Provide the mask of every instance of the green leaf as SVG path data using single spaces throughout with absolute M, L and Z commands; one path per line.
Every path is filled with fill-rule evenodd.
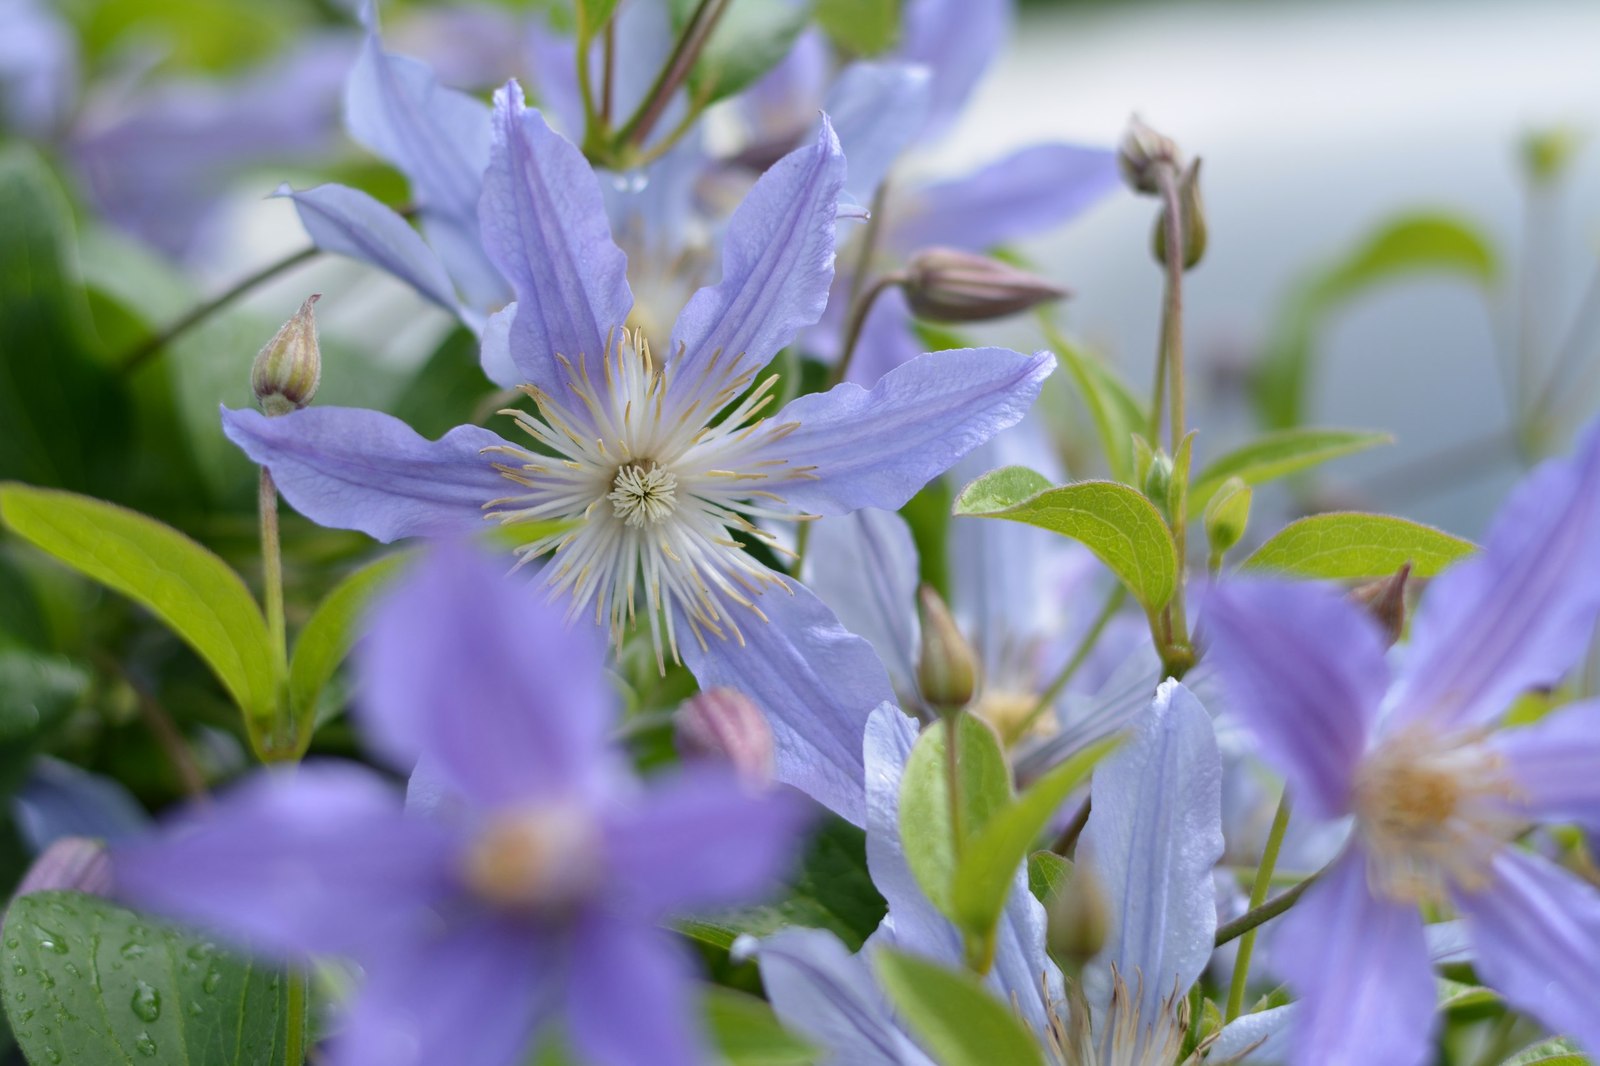
M 578 19 L 578 28 L 579 48 L 583 46 L 602 30 L 615 12 L 618 0 L 578 0 L 576 7 Z
M 886 904 L 873 883 L 867 865 L 864 832 L 841 819 L 829 818 L 813 838 L 788 889 L 779 902 L 707 916 L 697 916 L 676 923 L 679 930 L 697 940 L 725 950 L 743 933 L 759 938 L 793 925 L 831 930 L 853 952 L 876 930 L 886 912 Z
M 1436 978 L 1439 1010 L 1450 1012 L 1468 1012 L 1487 1006 L 1493 1006 L 1501 1003 L 1501 997 L 1493 990 L 1486 987 L 1467 984 L 1443 978 Z
M 320 693 L 348 652 L 358 634 L 356 628 L 373 597 L 401 568 L 408 559 L 406 554 L 396 554 L 378 560 L 350 574 L 330 591 L 317 607 L 297 637 L 289 669 L 290 699 L 301 740 L 308 741 Z
M 691 98 L 702 106 L 737 93 L 769 71 L 787 55 L 810 18 L 810 4 L 781 0 L 731 0 L 690 72 L 688 82 Z M 696 4 L 696 0 L 676 0 L 677 25 L 684 26 Z
M 1040 850 L 1029 855 L 1029 883 L 1032 894 L 1043 904 L 1048 904 L 1060 889 L 1068 884 L 1073 874 L 1073 862 L 1052 851 Z
M 81 495 L 14 484 L 0 485 L 0 517 L 18 535 L 76 570 L 145 606 L 186 642 L 207 662 L 246 716 L 257 721 L 271 719 L 277 706 L 278 686 L 267 628 L 261 611 L 238 575 L 213 553 L 171 527 L 127 509 Z
M 946 722 L 937 722 L 922 732 L 911 752 L 901 781 L 899 819 L 906 859 L 922 890 L 942 913 L 955 918 L 953 891 L 961 853 L 952 830 Z M 957 734 L 957 792 L 961 841 L 969 841 L 1011 801 L 1011 776 L 1000 744 L 991 728 L 975 716 L 964 714 L 954 717 L 959 726 Z
M 1100 759 L 1122 741 L 1115 736 L 1097 742 L 1072 755 L 1036 781 L 1014 801 L 992 815 L 977 831 L 969 835 L 957 864 L 952 888 L 952 918 L 981 947 L 977 961 L 985 972 L 993 958 L 995 932 L 1017 868 L 1026 858 L 1029 849 L 1070 792 L 1086 778 Z
M 1566 1038 L 1556 1037 L 1538 1042 L 1504 1061 L 1500 1066 L 1590 1066 L 1591 1061 L 1582 1051 L 1577 1044 Z
M 953 513 L 959 516 L 972 515 L 986 515 L 1016 506 L 1054 487 L 1044 476 L 1026 467 L 1010 466 L 990 471 L 965 487 L 957 497 Z
M 280 973 L 189 934 L 167 928 L 101 899 L 72 893 L 46 892 L 24 896 L 12 904 L 4 924 L 4 964 L 0 987 L 14 1036 L 32 1064 L 182 1063 L 193 1066 L 285 1066 L 282 1034 L 288 986 Z
M 1012 503 L 1025 481 L 1016 471 L 1024 468 L 1005 468 L 978 479 L 959 494 L 954 514 L 1007 519 L 1041 527 L 1073 538 L 1084 544 L 1121 580 L 1148 611 L 1157 611 L 1167 603 L 1176 587 L 1178 571 L 1176 550 L 1163 517 L 1143 494 L 1124 484 L 1107 481 L 1086 481 L 1044 490 Z
M 1339 457 L 1360 452 L 1377 445 L 1392 443 L 1393 437 L 1388 433 L 1334 429 L 1296 428 L 1271 433 L 1223 455 L 1206 467 L 1196 478 L 1190 491 L 1191 514 L 1200 511 L 1228 477 L 1237 476 L 1247 484 L 1256 485 L 1292 474 Z
M 18 784 L 41 740 L 81 702 L 90 685 L 87 675 L 66 660 L 19 651 L 0 651 L 0 796 L 6 795 Z
M 991 1066 L 1000 1062 L 1010 1066 L 1044 1066 L 1046 1060 L 1031 1031 L 1010 1006 L 993 997 L 974 974 L 950 970 L 922 958 L 885 948 L 875 953 L 874 964 L 883 987 L 918 1041 L 943 1066 Z
M 1046 339 L 1063 360 L 1094 421 L 1112 478 L 1129 484 L 1134 483 L 1133 436 L 1147 431 L 1150 420 L 1144 404 L 1116 374 L 1100 360 L 1069 341 L 1042 316 Z
M 1304 517 L 1284 527 L 1240 565 L 1245 570 L 1268 570 L 1309 579 L 1353 580 L 1370 579 L 1391 575 L 1408 562 L 1415 577 L 1430 578 L 1477 549 L 1473 543 L 1430 526 L 1388 515 L 1347 512 L 1337 512 Z
M 754 996 L 719 986 L 707 986 L 702 992 L 702 1000 L 710 1032 L 723 1058 L 732 1066 L 808 1066 L 816 1060 L 817 1051 L 784 1028 L 768 1004 Z
M 899 28 L 899 0 L 817 0 L 815 16 L 819 26 L 832 42 L 847 53 L 870 56 L 886 51 L 895 43 Z

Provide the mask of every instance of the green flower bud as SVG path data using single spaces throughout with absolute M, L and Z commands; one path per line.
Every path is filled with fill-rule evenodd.
M 939 713 L 948 715 L 961 710 L 971 702 L 978 686 L 979 663 L 975 652 L 958 627 L 946 604 L 933 588 L 924 584 L 919 592 L 921 608 L 921 646 L 918 667 L 918 683 L 925 701 Z
M 1218 558 L 1238 543 L 1247 527 L 1253 495 L 1253 489 L 1239 477 L 1229 477 L 1211 497 L 1204 509 L 1204 527 L 1212 553 Z
M 989 256 L 947 248 L 932 248 L 919 251 L 909 261 L 903 286 L 909 306 L 916 316 L 938 322 L 972 322 L 1004 317 L 1069 295 L 1068 291 L 1039 276 L 1017 268 Z
M 313 306 L 321 297 L 315 293 L 305 301 L 300 308 L 259 352 L 252 367 L 251 378 L 252 391 L 263 411 L 270 416 L 282 415 L 309 405 L 320 383 L 321 364 Z
M 1183 251 L 1182 261 L 1185 271 L 1190 270 L 1200 262 L 1207 247 L 1208 231 L 1199 184 L 1200 159 L 1196 159 L 1183 174 L 1179 181 L 1178 191 Z M 1153 236 L 1153 252 L 1158 263 L 1165 265 L 1167 253 L 1167 213 L 1164 207 L 1156 221 Z
M 1071 874 L 1054 892 L 1047 903 L 1047 943 L 1051 952 L 1068 972 L 1076 972 L 1104 948 L 1111 927 L 1112 915 L 1110 902 L 1100 881 L 1083 862 L 1074 864 Z
M 1168 514 L 1173 474 L 1173 461 L 1164 450 L 1158 450 L 1152 456 L 1143 479 L 1143 492 L 1164 516 Z

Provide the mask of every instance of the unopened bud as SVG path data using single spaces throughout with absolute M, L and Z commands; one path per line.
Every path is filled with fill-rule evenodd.
M 321 363 L 313 307 L 321 295 L 312 295 L 259 352 L 252 367 L 251 380 L 253 393 L 264 412 L 270 416 L 282 415 L 309 405 L 320 383 Z
M 1047 943 L 1051 952 L 1068 971 L 1075 972 L 1102 950 L 1109 936 L 1112 919 L 1111 905 L 1106 892 L 1099 880 L 1085 864 L 1080 862 L 1074 865 L 1071 874 L 1053 893 L 1047 905 Z
M 1176 171 L 1183 166 L 1182 156 L 1174 141 L 1154 130 L 1136 115 L 1131 118 L 1118 151 L 1118 163 L 1126 183 L 1137 192 L 1153 195 L 1160 193 L 1159 170 L 1166 166 Z
M 924 700 L 942 714 L 951 714 L 967 706 L 972 700 L 978 685 L 979 666 L 976 654 L 961 632 L 944 601 L 932 587 L 925 585 L 918 591 L 921 607 L 921 646 L 918 667 L 918 681 Z
M 903 286 L 909 306 L 916 316 L 940 322 L 972 322 L 1004 317 L 1069 295 L 1068 291 L 1039 276 L 981 254 L 945 248 L 931 248 L 917 252 L 909 261 Z
M 680 755 L 687 759 L 701 759 L 728 763 L 749 783 L 760 786 L 770 785 L 774 776 L 774 741 L 771 727 L 764 714 L 744 694 L 729 688 L 714 688 L 700 693 L 683 702 L 674 717 L 675 742 Z
M 1350 598 L 1359 605 L 1365 608 L 1377 622 L 1391 645 L 1397 642 L 1403 634 L 1407 617 L 1406 592 L 1413 564 L 1407 562 L 1393 575 L 1358 586 L 1351 591 Z
M 1547 185 L 1559 179 L 1566 171 L 1582 146 L 1584 139 L 1581 131 L 1566 125 L 1529 131 L 1522 139 L 1520 148 L 1524 172 L 1534 184 Z
M 1204 526 L 1211 550 L 1215 555 L 1220 556 L 1236 545 L 1241 538 L 1248 523 L 1253 495 L 1251 487 L 1238 477 L 1230 477 L 1220 486 L 1207 503 L 1204 510 Z
M 1178 183 L 1178 198 L 1183 268 L 1187 271 L 1197 265 L 1204 255 L 1208 240 L 1208 231 L 1199 183 L 1200 160 L 1196 159 L 1183 174 Z M 1166 264 L 1168 223 L 1167 211 L 1164 207 L 1156 221 L 1153 237 L 1153 252 L 1158 263 Z
M 32 863 L 17 886 L 13 899 L 34 892 L 52 890 L 69 890 L 103 896 L 111 891 L 113 882 L 111 861 L 104 842 L 86 837 L 62 837 L 51 843 Z
M 1173 473 L 1173 460 L 1162 450 L 1158 450 L 1152 456 L 1143 480 L 1143 492 L 1164 516 L 1168 512 Z

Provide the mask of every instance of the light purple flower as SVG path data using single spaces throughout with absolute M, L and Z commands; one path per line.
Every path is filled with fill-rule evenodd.
M 1528 825 L 1541 820 L 1600 826 L 1600 702 L 1573 703 L 1530 726 L 1494 733 L 1491 726 L 1522 692 L 1557 685 L 1587 647 L 1600 605 L 1600 426 L 1587 431 L 1575 455 L 1539 466 L 1515 491 L 1494 523 L 1482 554 L 1439 577 L 1425 598 L 1401 665 L 1391 671 L 1378 631 L 1365 614 L 1326 588 L 1244 580 L 1216 587 L 1204 609 L 1209 645 L 1237 713 L 1294 791 L 1298 810 L 1317 819 L 1354 815 L 1355 830 L 1343 855 L 1281 923 L 1273 960 L 1303 1001 L 1296 1055 L 1299 1063 L 1367 1063 L 1376 1048 L 1398 1066 L 1428 1061 L 1435 992 L 1419 903 L 1452 907 L 1464 917 L 1479 976 L 1520 1008 L 1592 1048 L 1600 1047 L 1600 893 L 1514 841 Z
M 914 360 L 867 391 L 853 384 L 800 397 L 767 418 L 776 377 L 758 378 L 774 355 L 821 312 L 832 274 L 835 215 L 845 162 L 826 123 L 814 143 L 785 157 L 759 181 L 729 222 L 720 283 L 696 291 L 678 318 L 663 356 L 653 354 L 648 336 L 625 328 L 632 302 L 625 254 L 612 242 L 597 178 L 575 146 L 550 130 L 513 83 L 497 96 L 493 147 L 480 214 L 485 249 L 516 291 L 517 301 L 491 318 L 484 333 L 484 367 L 504 385 L 522 383 L 541 413 L 514 415 L 538 451 L 466 425 L 431 443 L 389 417 L 365 410 L 315 407 L 270 420 L 250 411 L 225 411 L 224 431 L 257 462 L 269 467 L 288 501 L 315 521 L 388 539 L 480 528 L 486 514 L 507 523 L 552 519 L 574 524 L 519 548 L 523 562 L 550 556 L 540 579 L 567 604 L 569 619 L 593 619 L 620 641 L 633 627 L 648 629 L 659 660 L 681 655 L 702 684 L 745 691 L 774 721 L 778 775 L 858 823 L 862 819 L 861 732 L 869 710 L 893 696 L 876 657 L 801 586 L 768 569 L 744 550 L 742 538 L 775 539 L 759 522 L 903 505 L 923 484 L 1027 411 L 1055 360 L 998 349 L 938 352 Z
M 159 836 L 117 848 L 113 862 L 119 893 L 137 903 L 215 928 L 269 954 L 349 956 L 366 976 L 333 1041 L 333 1064 L 512 1066 L 537 1030 L 558 1019 L 586 1061 L 624 1066 L 645 1062 L 682 1066 L 706 1061 L 694 1005 L 694 965 L 659 922 L 668 915 L 740 904 L 773 884 L 793 856 L 805 806 L 786 793 L 753 794 L 729 772 L 704 767 L 640 788 L 606 741 L 617 711 L 597 641 L 571 630 L 525 586 L 505 578 L 499 565 L 456 544 L 434 551 L 379 607 L 360 657 L 360 724 L 379 752 L 402 771 L 419 764 L 452 801 L 430 815 L 404 810 L 399 792 L 367 768 L 332 762 L 261 774 Z

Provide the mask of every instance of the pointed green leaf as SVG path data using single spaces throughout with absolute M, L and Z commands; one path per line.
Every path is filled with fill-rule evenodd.
M 948 787 L 949 776 L 945 722 L 938 722 L 926 729 L 918 739 L 907 762 L 901 784 L 899 820 L 907 862 L 923 891 L 941 912 L 954 919 L 953 898 L 955 878 L 962 848 L 956 844 Z M 1011 801 L 1011 776 L 1002 749 L 992 729 L 971 714 L 957 715 L 957 797 L 961 839 L 966 842 Z
M 1178 569 L 1176 550 L 1164 518 L 1143 494 L 1124 484 L 1107 481 L 1084 481 L 1041 491 L 1012 503 L 1026 480 L 1016 472 L 1025 468 L 1005 468 L 982 477 L 961 492 L 954 510 L 955 515 L 1008 519 L 1048 529 L 1082 542 L 1121 580 L 1148 611 L 1157 611 L 1167 603 L 1176 588 Z
M 1040 850 L 1029 856 L 1029 871 L 1030 891 L 1043 904 L 1048 904 L 1058 891 L 1070 880 L 1073 870 L 1073 862 L 1052 851 Z
M 1395 516 L 1352 512 L 1336 512 L 1299 519 L 1278 532 L 1241 564 L 1242 569 L 1268 571 L 1310 579 L 1347 580 L 1374 579 L 1392 574 L 1409 562 L 1415 577 L 1432 577 L 1476 550 L 1475 544 L 1438 529 Z
M 1503 1062 L 1501 1066 L 1591 1066 L 1591 1061 L 1574 1042 L 1561 1036 L 1543 1040 L 1524 1049 Z
M 703 989 L 702 1000 L 709 1029 L 719 1051 L 729 1066 L 808 1066 L 816 1060 L 817 1052 L 810 1045 L 784 1028 L 769 1005 L 756 997 L 727 988 L 711 985 Z
M 245 715 L 260 720 L 270 718 L 276 709 L 278 688 L 265 618 L 241 579 L 222 559 L 175 529 L 130 510 L 77 494 L 10 483 L 0 486 L 0 519 L 21 537 L 80 572 L 147 607 L 207 662 Z
M 1070 792 L 1088 776 L 1097 762 L 1122 740 L 1114 736 L 1097 742 L 1069 757 L 1036 781 L 1014 801 L 992 815 L 977 831 L 969 835 L 956 866 L 952 896 L 953 919 L 982 948 L 980 968 L 986 971 L 993 955 L 995 932 L 1014 876 L 1033 843 Z
M 874 965 L 882 985 L 919 1043 L 943 1066 L 1045 1066 L 1045 1057 L 1030 1029 L 1008 1005 L 993 997 L 974 974 L 954 971 L 920 957 L 885 948 L 874 953 Z
M 816 0 L 815 18 L 819 26 L 832 42 L 848 53 L 859 55 L 875 55 L 885 51 L 895 42 L 899 29 L 899 0 Z
M 378 560 L 348 575 L 326 595 L 298 635 L 291 660 L 289 681 L 291 705 L 302 738 L 308 740 L 318 698 L 324 686 L 348 653 L 358 634 L 357 627 L 373 597 L 402 568 L 408 557 L 403 554 L 396 554 Z
M 194 1066 L 287 1066 L 282 1042 L 288 985 L 280 973 L 193 935 L 168 928 L 99 898 L 64 892 L 40 892 L 13 902 L 4 922 L 4 965 L 0 985 L 13 1034 L 31 1064 L 179 1063 Z
M 583 46 L 605 27 L 615 11 L 618 0 L 578 0 L 577 6 L 579 47 Z
M 1194 481 L 1190 494 L 1191 514 L 1200 511 L 1228 477 L 1237 476 L 1248 485 L 1256 485 L 1298 472 L 1339 457 L 1356 453 L 1381 444 L 1392 443 L 1393 437 L 1388 433 L 1334 429 L 1297 428 L 1271 433 L 1223 455 L 1206 467 Z
M 1045 319 L 1041 318 L 1049 344 L 1061 357 L 1094 421 L 1113 479 L 1132 484 L 1135 479 L 1133 464 L 1133 436 L 1148 431 L 1149 417 L 1143 403 L 1114 372 L 1101 361 L 1068 340 Z

